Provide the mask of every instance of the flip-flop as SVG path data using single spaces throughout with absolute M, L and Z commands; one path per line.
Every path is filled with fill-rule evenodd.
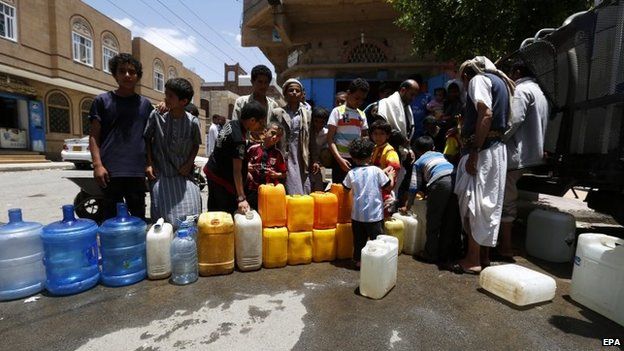
M 481 273 L 481 269 L 477 270 L 468 268 L 464 268 L 461 264 L 457 263 L 460 269 L 463 274 L 478 275 Z

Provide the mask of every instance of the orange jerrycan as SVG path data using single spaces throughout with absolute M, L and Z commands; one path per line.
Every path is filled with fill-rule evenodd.
M 313 251 L 312 260 L 315 262 L 331 261 L 335 260 L 336 256 L 336 249 L 335 240 L 336 228 L 330 229 L 314 229 L 313 232 L 312 243 Z
M 336 259 L 349 259 L 353 257 L 353 251 L 354 249 L 353 242 L 352 223 L 338 223 L 336 229 Z
M 336 195 L 338 200 L 338 223 L 351 223 L 351 216 L 352 204 L 353 200 L 351 192 L 345 190 L 342 184 L 331 183 L 330 192 Z
M 206 212 L 201 214 L 198 220 L 198 230 L 197 237 L 199 274 L 202 276 L 208 276 L 233 273 L 234 267 L 234 225 L 232 217 L 229 213 L 223 212 Z
M 395 218 L 391 217 L 386 220 L 384 224 L 385 231 L 387 235 L 392 236 L 397 238 L 399 242 L 398 244 L 399 256 L 403 250 L 404 240 L 404 224 L 402 220 Z
M 288 232 L 286 227 L 280 227 L 276 228 L 263 228 L 263 240 L 262 245 L 263 256 L 262 263 L 265 268 L 277 268 L 286 266 L 288 257 Z
M 308 264 L 312 262 L 312 231 L 304 231 L 302 232 L 290 232 L 288 238 L 288 265 Z
M 258 210 L 264 227 L 285 227 L 287 222 L 286 203 L 286 194 L 284 186 L 281 184 L 276 185 L 272 184 L 263 184 L 259 186 L 258 195 Z
M 310 231 L 313 229 L 314 221 L 314 198 L 308 195 L 290 195 L 286 196 L 287 204 L 287 225 L 289 232 L 297 232 Z
M 320 192 L 314 192 L 310 195 L 314 198 L 314 229 L 328 229 L 336 227 L 338 215 L 338 200 L 336 195 L 332 193 Z

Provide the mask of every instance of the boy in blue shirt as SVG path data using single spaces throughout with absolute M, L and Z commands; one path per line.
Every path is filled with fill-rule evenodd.
M 369 239 L 374 240 L 379 234 L 383 234 L 383 201 L 382 190 L 391 190 L 393 186 L 394 171 L 391 167 L 386 171 L 370 164 L 375 144 L 367 138 L 353 140 L 349 147 L 349 153 L 355 166 L 348 171 L 342 183 L 346 190 L 353 191 L 352 222 L 355 267 L 360 268 L 361 251 Z
M 418 258 L 426 262 L 436 263 L 441 259 L 446 260 L 450 259 L 448 237 L 452 234 L 445 231 L 448 227 L 443 224 L 453 189 L 452 179 L 453 165 L 447 161 L 442 153 L 434 151 L 434 143 L 432 138 L 428 136 L 422 136 L 415 139 L 414 146 L 415 155 L 417 159 L 414 163 L 409 190 L 409 196 L 403 211 L 411 208 L 417 194 L 426 189 L 427 196 L 426 241 L 425 250 L 417 254 Z

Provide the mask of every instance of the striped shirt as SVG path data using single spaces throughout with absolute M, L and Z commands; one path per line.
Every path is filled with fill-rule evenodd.
M 447 161 L 442 153 L 433 151 L 428 151 L 418 158 L 413 165 L 413 170 L 409 190 L 411 193 L 415 193 L 424 188 L 422 184 L 426 183 L 427 187 L 437 180 L 444 176 L 452 174 L 454 168 L 452 164 Z
M 349 145 L 352 141 L 361 137 L 363 131 L 368 129 L 366 118 L 362 110 L 349 108 L 344 104 L 333 109 L 328 120 L 328 125 L 336 126 L 336 132 L 334 136 L 334 141 L 341 157 L 346 158 L 352 158 L 349 154 Z

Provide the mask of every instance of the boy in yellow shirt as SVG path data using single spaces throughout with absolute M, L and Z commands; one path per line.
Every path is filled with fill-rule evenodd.
M 383 119 L 379 119 L 371 125 L 370 130 L 371 139 L 375 144 L 375 148 L 373 152 L 371 163 L 385 171 L 390 168 L 394 169 L 393 184 L 396 180 L 395 178 L 401 167 L 400 159 L 393 146 L 388 143 L 388 141 L 391 135 L 392 129 L 389 123 Z M 384 189 L 382 193 L 384 204 L 384 216 L 389 217 L 392 213 L 392 206 L 394 203 L 395 198 L 392 189 Z

